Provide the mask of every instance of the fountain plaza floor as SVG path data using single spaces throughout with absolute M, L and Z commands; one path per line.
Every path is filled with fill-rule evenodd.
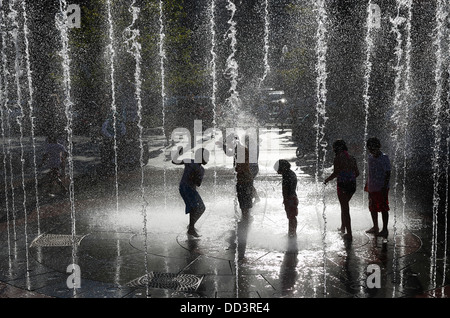
M 20 189 L 15 192 L 16 219 L 7 219 L 3 211 L 0 226 L 0 298 L 153 298 L 201 300 L 224 299 L 254 299 L 392 298 L 447 298 L 450 292 L 443 257 L 436 257 L 436 266 L 432 266 L 432 221 L 418 207 L 407 207 L 404 212 L 391 210 L 388 242 L 364 232 L 371 226 L 370 215 L 364 204 L 362 191 L 358 190 L 350 202 L 354 241 L 346 243 L 336 229 L 340 224 L 340 212 L 334 186 L 328 185 L 319 201 L 315 195 L 315 182 L 302 166 L 293 167 L 298 175 L 299 212 L 297 238 L 287 238 L 287 221 L 282 204 L 280 177 L 263 167 L 255 183 L 261 197 L 252 210 L 252 223 L 242 230 L 234 193 L 234 177 L 230 169 L 207 167 L 205 180 L 199 191 L 208 209 L 196 225 L 202 237 L 196 239 L 186 235 L 187 218 L 177 188 L 181 170 L 172 165 L 165 170 L 154 164 L 156 157 L 145 167 L 145 209 L 141 195 L 140 171 L 121 171 L 118 176 L 119 197 L 115 197 L 114 176 L 95 180 L 96 157 L 75 156 L 75 218 L 71 217 L 71 201 L 63 195 L 41 196 L 38 214 L 34 200 L 26 205 L 27 213 L 25 218 Z M 79 265 L 79 289 L 70 288 L 72 273 L 67 267 L 72 264 Z M 435 248 L 440 252 L 446 245 L 446 240 L 440 237 Z M 89 140 L 79 140 L 78 148 L 88 149 Z M 73 245 L 72 234 L 76 234 L 76 250 Z M 165 184 L 153 182 L 165 179 Z M 31 176 L 26 182 L 33 184 Z

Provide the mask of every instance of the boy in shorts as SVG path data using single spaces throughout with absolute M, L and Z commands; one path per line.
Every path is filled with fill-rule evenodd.
M 367 140 L 366 146 L 369 151 L 368 164 L 368 176 L 364 190 L 368 192 L 369 202 L 369 209 L 373 223 L 373 227 L 365 232 L 380 236 L 387 239 L 388 233 L 388 221 L 389 217 L 388 212 L 390 210 L 389 205 L 388 197 L 391 168 L 389 157 L 380 151 L 381 143 L 377 138 L 373 137 Z M 381 213 L 383 225 L 381 232 L 379 232 L 378 219 L 378 213 Z
M 283 202 L 288 220 L 288 238 L 294 238 L 296 237 L 298 206 L 299 201 L 296 193 L 297 181 L 297 177 L 294 171 L 290 169 L 291 165 L 287 160 L 281 159 L 276 162 L 274 168 L 277 173 L 282 175 L 282 188 Z

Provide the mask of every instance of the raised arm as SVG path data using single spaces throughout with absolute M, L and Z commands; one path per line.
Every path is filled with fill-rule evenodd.
M 175 155 L 175 158 L 172 159 L 172 164 L 178 165 L 182 165 L 185 163 L 182 160 L 178 160 L 179 156 L 181 156 L 183 153 L 183 147 L 179 146 L 178 145 L 178 149 Z

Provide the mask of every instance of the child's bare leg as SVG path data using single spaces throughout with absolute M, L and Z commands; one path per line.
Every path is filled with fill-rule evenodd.
M 195 228 L 195 225 L 198 220 L 203 214 L 205 210 L 204 207 L 202 207 L 198 209 L 193 209 L 190 213 L 190 221 L 188 227 L 188 234 L 193 236 L 198 237 L 200 236 L 197 232 Z
M 373 223 L 373 227 L 370 229 L 366 231 L 366 233 L 370 233 L 377 234 L 379 232 L 378 219 L 378 212 L 372 212 L 371 210 L 371 216 Z
M 388 234 L 388 223 L 389 215 L 387 211 L 383 211 L 382 213 L 381 211 L 383 225 L 382 230 L 382 231 L 378 233 L 379 236 L 387 238 Z
M 250 215 L 249 209 L 242 209 L 242 220 L 244 221 L 248 221 L 249 219 L 249 213 Z
M 294 237 L 296 236 L 297 224 L 297 219 L 294 215 L 294 217 L 290 217 L 288 220 L 289 225 L 288 232 L 288 236 L 290 237 Z

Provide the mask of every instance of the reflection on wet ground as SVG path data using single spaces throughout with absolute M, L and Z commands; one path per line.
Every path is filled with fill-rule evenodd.
M 126 183 L 134 181 L 131 175 L 120 180 L 121 192 L 119 210 L 115 208 L 115 197 L 103 189 L 97 192 L 79 190 L 75 203 L 77 244 L 75 249 L 72 243 L 72 223 L 69 200 L 51 197 L 41 205 L 39 218 L 40 236 L 36 235 L 38 218 L 35 209 L 26 218 L 17 217 L 14 225 L 2 223 L 1 234 L 2 238 L 0 280 L 7 283 L 2 289 L 2 297 L 16 297 L 18 288 L 23 290 L 23 297 L 146 297 L 147 293 L 157 298 L 199 297 L 216 298 L 299 298 L 352 297 L 362 298 L 429 297 L 447 297 L 446 288 L 434 288 L 446 285 L 442 259 L 438 259 L 436 270 L 431 269 L 430 254 L 431 226 L 421 213 L 409 208 L 404 215 L 391 213 L 389 238 L 387 242 L 364 232 L 371 226 L 369 213 L 361 204 L 362 193 L 357 192 L 351 202 L 353 241 L 345 242 L 337 230 L 340 224 L 339 206 L 332 187 L 325 189 L 326 220 L 322 217 L 323 206 L 317 207 L 309 179 L 301 179 L 298 237 L 290 240 L 287 236 L 287 221 L 280 198 L 280 183 L 275 177 L 266 177 L 257 183 L 262 199 L 252 210 L 252 221 L 246 224 L 239 220 L 239 210 L 234 199 L 232 177 L 217 184 L 214 193 L 201 192 L 208 209 L 198 223 L 198 229 L 202 236 L 196 239 L 186 235 L 187 216 L 183 214 L 183 205 L 174 183 L 149 190 L 147 213 L 147 232 L 144 232 L 142 209 L 138 194 Z M 67 285 L 69 274 L 67 267 L 74 262 L 80 267 L 81 287 L 74 293 Z M 170 193 L 169 201 L 161 199 Z
M 274 173 L 269 159 L 261 168 L 255 184 L 262 200 L 253 207 L 251 222 L 240 221 L 240 213 L 235 196 L 234 175 L 229 167 L 208 167 L 200 192 L 206 205 L 206 212 L 196 225 L 202 237 L 196 239 L 186 235 L 187 217 L 184 213 L 184 204 L 178 193 L 178 182 L 181 175 L 180 169 L 149 164 L 145 168 L 145 178 L 142 185 L 139 171 L 121 171 L 118 176 L 119 197 L 115 197 L 114 176 L 99 178 L 93 173 L 80 173 L 75 181 L 75 199 L 72 205 L 66 196 L 58 194 L 40 198 L 39 212 L 33 200 L 33 179 L 27 192 L 29 196 L 24 215 L 20 190 L 15 193 L 16 206 L 9 216 L 2 213 L 0 227 L 1 244 L 0 249 L 0 297 L 119 298 L 267 298 L 378 298 L 419 297 L 439 298 L 448 296 L 447 244 L 442 221 L 435 233 L 429 205 L 420 202 L 421 194 L 410 189 L 405 208 L 392 197 L 388 242 L 364 232 L 372 226 L 365 195 L 359 188 L 350 203 L 354 241 L 346 242 L 337 229 L 340 225 L 340 209 L 334 185 L 317 187 L 311 176 L 311 161 L 306 157 L 294 167 L 298 177 L 299 212 L 297 236 L 294 240 L 287 237 L 288 222 L 282 205 L 280 177 Z M 75 283 L 78 277 L 80 284 L 78 289 L 69 288 L 70 283 Z M 79 266 L 79 272 L 67 271 L 72 264 Z M 288 158 L 293 150 L 286 146 L 289 151 L 278 155 Z M 145 202 L 141 195 L 141 186 L 145 188 Z

